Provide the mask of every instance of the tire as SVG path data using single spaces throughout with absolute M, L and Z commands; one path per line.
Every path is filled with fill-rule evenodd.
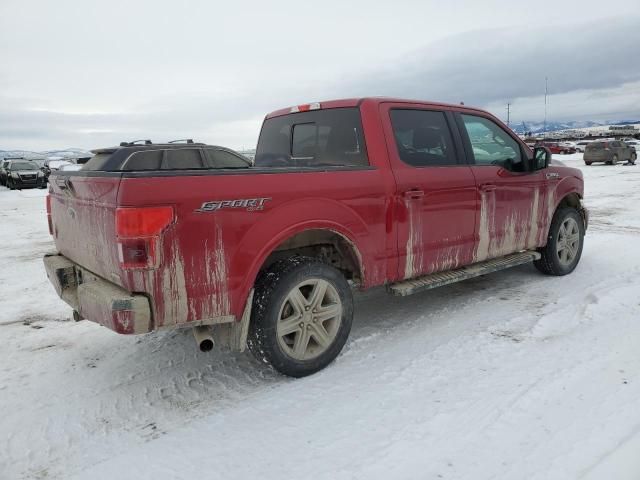
M 538 250 L 542 256 L 540 260 L 534 261 L 535 267 L 541 272 L 548 275 L 561 276 L 571 273 L 576 267 L 580 260 L 584 242 L 584 224 L 582 216 L 576 209 L 568 207 L 559 209 L 555 214 L 552 220 L 546 246 Z M 558 244 L 564 239 L 573 237 L 576 233 L 575 242 L 565 242 L 569 249 L 565 248 L 561 250 L 558 249 L 562 247 Z M 569 252 L 573 253 L 569 259 Z
M 585 161 L 585 163 L 588 167 L 589 166 L 593 163 L 591 162 L 589 162 Z
M 616 154 L 614 154 L 611 161 L 608 162 L 609 165 L 617 165 L 618 161 L 618 155 Z
M 11 190 L 15 190 L 15 188 L 14 184 L 12 180 L 8 180 L 7 183 L 7 187 Z
M 276 370 L 285 375 L 298 378 L 313 374 L 324 368 L 338 356 L 345 344 L 351 328 L 353 313 L 353 300 L 351 290 L 343 274 L 333 267 L 313 258 L 298 256 L 276 262 L 260 275 L 256 283 L 247 345 L 258 361 L 269 364 Z M 324 311 L 326 318 L 318 322 L 319 317 L 312 314 Z M 313 298 L 316 291 L 322 292 L 318 302 Z

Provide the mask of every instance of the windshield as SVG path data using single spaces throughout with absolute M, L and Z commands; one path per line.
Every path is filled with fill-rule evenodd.
M 39 168 L 37 164 L 29 162 L 13 162 L 10 166 L 11 171 L 12 170 L 38 170 Z

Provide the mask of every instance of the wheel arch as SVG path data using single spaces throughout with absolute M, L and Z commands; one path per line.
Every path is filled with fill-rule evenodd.
M 338 230 L 334 225 L 329 227 L 314 227 L 301 229 L 280 240 L 263 259 L 257 270 L 259 272 L 268 267 L 279 259 L 297 255 L 319 258 L 343 272 L 347 278 L 361 284 L 364 279 L 364 274 L 361 254 L 355 243 L 348 234 Z
M 544 246 L 548 240 L 550 230 L 553 218 L 558 210 L 569 207 L 577 210 L 583 218 L 585 229 L 587 224 L 587 214 L 582 204 L 583 195 L 583 191 L 580 184 L 578 184 L 578 179 L 571 177 L 571 180 L 567 179 L 559 184 L 555 191 L 549 192 L 547 222 L 545 230 L 546 234 L 544 238 Z
M 346 278 L 353 280 L 356 284 L 365 285 L 366 281 L 366 252 L 356 239 L 356 235 L 340 224 L 329 221 L 319 221 L 315 220 L 297 224 L 275 233 L 253 258 L 240 286 L 238 292 L 236 311 L 240 311 L 245 305 L 246 300 L 261 271 L 278 260 L 288 256 L 301 255 L 321 258 L 345 273 Z

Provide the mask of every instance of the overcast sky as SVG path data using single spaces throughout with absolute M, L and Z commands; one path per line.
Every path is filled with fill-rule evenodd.
M 256 2 L 96 0 L 0 0 L 0 148 L 44 149 L 70 147 L 92 148 L 143 137 L 156 141 L 187 137 L 235 148 L 254 148 L 263 116 L 271 110 L 300 103 L 341 97 L 381 95 L 456 102 L 485 107 L 504 120 L 507 102 L 511 103 L 511 121 L 543 120 L 545 76 L 549 78 L 548 120 L 599 120 L 640 119 L 640 18 L 638 0 L 619 0 L 611 4 L 586 0 L 519 2 L 512 0 L 444 1 L 286 1 Z

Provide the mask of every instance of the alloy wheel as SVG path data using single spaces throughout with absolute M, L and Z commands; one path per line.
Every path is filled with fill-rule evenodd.
M 288 356 L 297 360 L 309 360 L 319 356 L 331 346 L 338 332 L 342 318 L 342 304 L 337 291 L 328 281 L 317 278 L 304 280 L 293 288 L 286 297 L 280 309 L 276 327 L 277 340 L 280 347 Z

